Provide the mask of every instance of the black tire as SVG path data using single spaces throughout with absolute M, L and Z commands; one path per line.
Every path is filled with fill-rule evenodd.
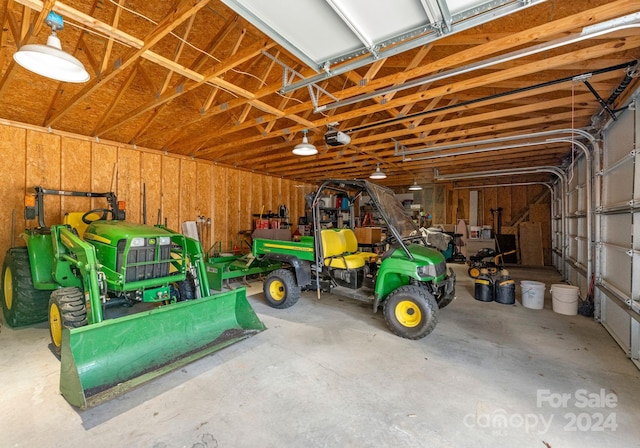
M 435 299 L 431 293 L 424 288 L 413 285 L 406 285 L 398 288 L 390 294 L 385 300 L 383 312 L 385 320 L 393 333 L 403 338 L 415 340 L 423 338 L 432 332 L 437 323 L 437 314 L 438 306 Z
M 2 285 L 0 292 L 4 317 L 7 324 L 12 327 L 18 327 L 47 321 L 47 307 L 50 291 L 35 290 L 32 279 L 30 263 L 27 247 L 10 248 L 5 255 L 2 274 Z
M 195 280 L 191 274 L 187 272 L 186 280 L 179 282 L 177 282 L 178 296 L 178 301 L 192 300 L 196 298 L 196 291 Z
M 87 325 L 87 313 L 84 295 L 80 289 L 75 287 L 67 287 L 52 291 L 50 296 L 49 305 L 49 327 L 53 351 L 60 356 L 61 350 L 62 328 L 78 328 Z
M 300 297 L 301 291 L 293 273 L 285 269 L 279 269 L 270 273 L 265 280 L 263 286 L 263 291 L 267 302 L 272 308 L 283 309 L 288 308 L 294 305 Z

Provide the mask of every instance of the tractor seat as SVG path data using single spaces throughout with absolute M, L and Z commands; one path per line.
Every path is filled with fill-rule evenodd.
M 82 217 L 86 212 L 67 212 L 64 216 L 63 224 L 69 225 L 73 229 L 77 232 L 78 237 L 82 239 L 85 232 L 88 226 L 83 220 L 82 222 Z M 96 213 L 93 213 L 87 216 L 91 220 L 95 220 L 100 218 L 100 215 Z
M 340 230 L 340 232 L 343 236 L 345 240 L 346 246 L 346 252 L 356 255 L 361 256 L 365 262 L 372 261 L 376 261 L 378 258 L 378 254 L 373 252 L 369 252 L 359 251 L 357 238 L 353 230 L 349 228 L 345 228 Z
M 364 267 L 365 263 L 364 258 L 359 255 L 355 255 L 349 254 L 346 250 L 346 243 L 343 235 L 338 231 L 331 229 L 323 229 L 321 232 L 321 238 L 324 257 L 324 264 L 329 267 L 341 269 L 356 269 Z

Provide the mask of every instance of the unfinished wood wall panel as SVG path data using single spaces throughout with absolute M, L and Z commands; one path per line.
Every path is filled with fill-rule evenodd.
M 60 175 L 61 157 L 60 144 L 61 138 L 55 135 L 29 130 L 28 129 L 26 144 L 26 161 L 27 165 L 26 174 L 26 181 L 28 190 L 33 192 L 33 187 L 37 185 L 47 189 L 60 189 Z M 48 196 L 44 199 L 46 214 L 46 224 L 61 222 L 61 198 L 58 196 Z
M 218 166 L 214 166 L 213 169 L 214 174 L 213 179 L 213 218 L 212 243 L 217 242 L 227 241 L 228 225 L 227 194 L 227 168 Z M 223 249 L 227 250 L 227 246 Z
M 497 195 L 498 197 L 498 188 L 487 188 L 483 190 L 483 205 L 484 225 L 491 225 L 496 233 L 497 231 L 497 215 L 496 217 L 496 221 L 494 224 L 494 217 L 491 211 L 493 209 L 498 209 Z
M 550 204 L 542 204 L 532 204 L 530 207 L 530 221 L 540 223 L 541 227 L 542 243 L 544 262 L 545 265 L 552 265 L 551 252 L 551 219 Z
M 116 194 L 119 201 L 125 201 L 127 217 L 132 221 L 142 223 L 142 217 L 141 194 L 140 171 L 140 151 L 118 147 L 117 186 Z
M 175 157 L 165 156 L 162 160 L 162 179 L 163 183 L 162 194 L 162 224 L 166 222 L 168 227 L 175 231 L 181 231 L 181 223 L 179 218 L 180 200 L 180 159 Z
M 31 192 L 36 184 L 52 189 L 105 192 L 115 189 L 119 199 L 126 202 L 127 220 L 142 223 L 143 187 L 146 187 L 147 224 L 165 223 L 171 228 L 180 231 L 182 221 L 195 219 L 199 216 L 211 219 L 211 226 L 205 229 L 209 241 L 203 242 L 206 251 L 214 241 L 224 241 L 226 251 L 231 248 L 239 230 L 253 229 L 253 213 L 258 214 L 264 204 L 265 211 L 277 212 L 278 205 L 285 204 L 290 210 L 293 224 L 297 224 L 297 214 L 304 214 L 303 191 L 311 191 L 314 187 L 297 188 L 295 182 L 215 165 L 211 162 L 164 154 L 150 150 L 129 147 L 106 141 L 97 142 L 87 138 L 66 133 L 15 126 L 0 125 L 0 163 L 11 168 L 0 178 L 0 192 L 3 196 L 4 207 L 0 208 L 0 222 L 6 230 L 11 228 L 12 210 L 17 215 L 13 241 L 18 245 L 25 245 L 17 236 L 27 227 L 33 227 L 33 222 L 26 223 L 23 218 L 25 192 Z M 105 206 L 104 200 L 87 200 L 82 198 L 50 196 L 45 198 L 47 224 L 61 223 L 63 212 L 87 210 Z M 12 233 L 8 230 L 0 235 L 0 252 L 5 253 L 12 243 Z
M 544 261 L 543 252 L 541 244 L 542 234 L 541 224 L 534 222 L 524 222 L 519 225 L 520 260 L 522 264 L 528 266 L 544 266 Z
M 117 147 L 108 144 L 98 143 L 92 143 L 92 150 L 91 173 L 92 183 L 91 190 L 97 192 L 104 192 L 115 191 L 117 186 Z M 104 200 L 94 201 L 94 207 L 104 207 Z
M 262 199 L 261 210 L 264 205 L 264 213 L 268 213 L 272 208 L 271 200 L 272 196 L 272 185 L 271 178 L 267 176 L 261 176 L 262 186 L 263 184 L 262 193 Z
M 146 204 L 147 224 L 153 225 L 158 223 L 158 216 L 161 215 L 162 201 L 162 155 L 156 153 L 144 152 L 140 152 L 140 173 L 139 177 L 141 193 L 146 192 Z M 141 206 L 141 214 L 142 212 L 142 204 Z
M 263 176 L 259 174 L 252 173 L 251 203 L 250 213 L 251 213 L 252 220 L 254 219 L 253 214 L 259 214 L 264 204 L 263 199 L 263 191 L 264 183 Z M 253 221 L 252 221 L 249 228 L 253 228 Z
M 235 237 L 240 229 L 240 204 L 241 186 L 239 180 L 239 175 L 229 176 L 227 181 L 226 200 L 229 219 L 228 224 L 227 240 L 229 241 L 229 248 L 233 243 Z
M 18 243 L 18 235 L 24 230 L 25 224 L 23 217 L 25 188 L 26 144 L 26 130 L 0 125 L 0 166 L 13 168 L 5 170 L 0 181 L 0 194 L 2 198 L 2 206 L 0 210 L 0 224 L 5 231 L 0 232 L 0 248 L 4 251 L 11 246 L 11 242 Z M 11 235 L 13 215 L 15 215 L 15 224 Z
M 91 143 L 67 137 L 63 137 L 61 141 L 61 189 L 69 191 L 91 191 L 91 169 L 90 171 L 92 152 Z M 70 196 L 61 198 L 63 213 L 75 211 L 78 212 L 84 212 L 89 211 L 92 207 L 91 201 L 86 198 L 73 197 Z
M 201 162 L 196 162 L 196 184 L 198 190 L 196 196 L 196 215 L 204 217 L 205 223 L 204 235 L 201 236 L 202 240 L 203 250 L 207 251 L 211 246 L 212 211 L 211 209 L 212 187 L 212 164 Z
M 432 223 L 447 223 L 447 213 L 445 205 L 445 197 L 446 191 L 444 187 L 439 185 L 435 185 L 433 189 L 433 198 Z
M 252 191 L 255 183 L 254 179 L 256 175 L 252 173 L 242 171 L 237 173 L 237 177 L 239 182 L 239 230 L 252 230 L 253 196 Z
M 196 162 L 192 160 L 180 159 L 180 183 L 174 187 L 180 190 L 179 195 L 180 209 L 179 218 L 180 226 L 177 228 L 181 229 L 181 224 L 186 221 L 197 221 L 199 216 L 204 216 L 198 213 L 197 198 L 199 193 L 199 189 L 197 183 L 197 170 Z

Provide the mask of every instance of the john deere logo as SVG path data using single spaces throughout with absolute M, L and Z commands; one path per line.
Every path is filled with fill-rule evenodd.
M 150 238 L 148 241 L 149 246 L 150 245 L 154 245 L 156 244 L 156 240 L 154 238 Z

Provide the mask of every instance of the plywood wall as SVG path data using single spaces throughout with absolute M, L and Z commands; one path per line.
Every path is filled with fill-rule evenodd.
M 548 190 L 544 185 L 518 185 L 476 189 L 478 193 L 478 225 L 486 225 L 497 226 L 497 215 L 493 215 L 491 210 L 502 209 L 502 234 L 517 234 L 518 226 L 511 226 L 521 220 L 525 222 L 539 222 L 542 227 L 542 248 L 544 255 L 544 264 L 551 265 L 550 196 L 542 197 Z M 455 224 L 458 219 L 465 219 L 468 224 L 470 213 L 469 194 L 472 188 L 455 188 L 453 183 L 447 184 L 438 184 L 424 190 L 433 196 L 429 199 L 423 197 L 422 202 L 423 206 L 430 204 L 429 208 L 424 209 L 433 215 L 432 224 Z
M 105 192 L 115 190 L 119 200 L 126 202 L 127 220 L 142 223 L 145 196 L 147 224 L 166 223 L 170 228 L 180 231 L 182 222 L 204 220 L 203 244 L 207 250 L 217 240 L 226 248 L 234 244 L 239 230 L 252 230 L 253 215 L 270 210 L 276 211 L 281 203 L 288 207 L 293 225 L 297 224 L 297 217 L 304 215 L 304 203 L 301 189 L 297 188 L 295 182 L 215 165 L 210 162 L 107 142 L 93 141 L 81 136 L 49 132 L 45 130 L 0 124 L 0 165 L 4 168 L 0 181 L 0 193 L 3 205 L 0 209 L 0 224 L 5 231 L 0 233 L 0 251 L 3 255 L 10 246 L 25 244 L 19 236 L 27 226 L 34 226 L 35 222 L 26 222 L 23 217 L 25 194 L 31 192 L 36 185 L 51 189 Z M 45 197 L 45 217 L 47 225 L 59 223 L 67 211 L 84 211 L 104 205 L 81 197 Z M 307 192 L 314 187 L 308 185 Z

